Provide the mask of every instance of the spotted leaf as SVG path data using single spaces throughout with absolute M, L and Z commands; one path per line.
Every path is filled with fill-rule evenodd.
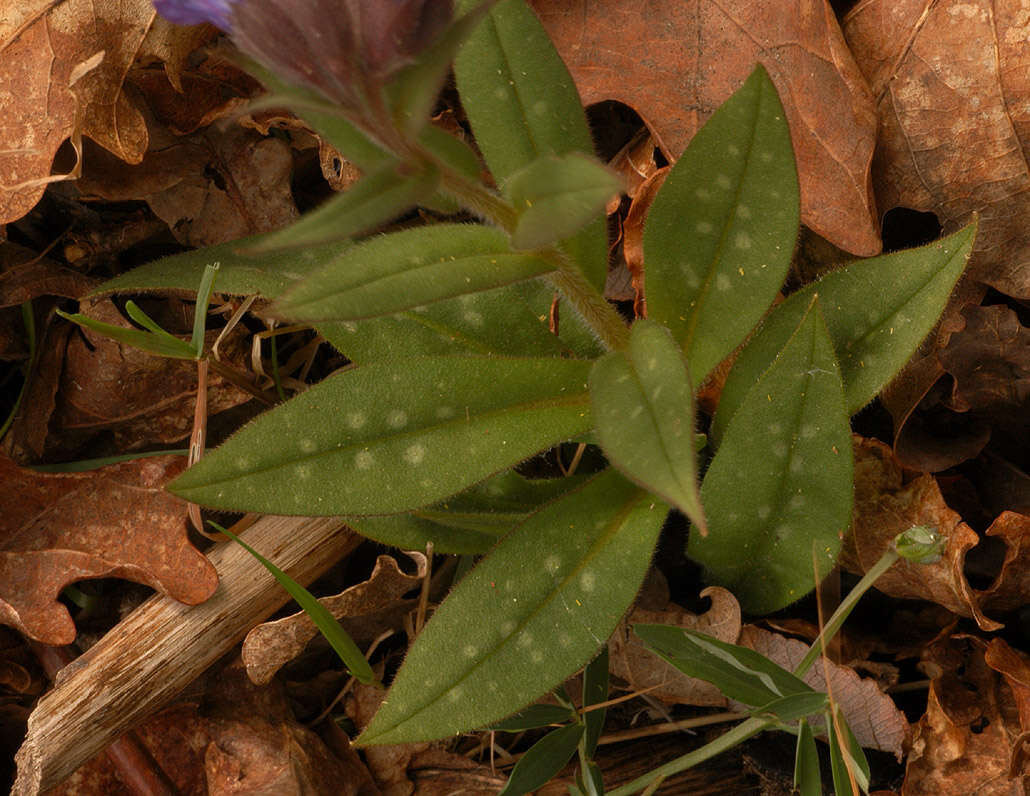
M 588 362 L 550 358 L 508 359 L 469 357 L 414 357 L 349 369 L 332 377 L 251 422 L 168 486 L 182 498 L 220 509 L 315 516 L 386 514 L 411 510 L 439 501 L 560 441 L 583 434 L 592 424 L 586 388 Z
M 590 374 L 590 393 L 602 448 L 612 463 L 632 480 L 657 494 L 682 511 L 701 529 L 706 528 L 697 488 L 693 398 L 685 358 L 666 328 L 652 321 L 640 320 L 633 325 L 629 344 L 625 352 L 612 352 L 595 363 Z
M 580 489 L 546 506 L 509 534 L 446 598 L 411 648 L 382 707 L 357 741 L 362 744 L 394 744 L 441 738 L 496 722 L 528 704 L 585 665 L 610 635 L 635 596 L 645 574 L 668 508 L 610 469 L 592 479 Z
M 852 446 L 840 370 L 815 298 L 798 327 L 766 372 L 748 394 L 726 430 L 723 441 L 707 472 L 700 491 L 710 531 L 707 537 L 691 533 L 687 553 L 704 566 L 708 580 L 732 590 L 746 612 L 756 613 L 772 612 L 804 596 L 814 586 L 813 555 L 822 574 L 828 572 L 839 550 L 841 538 L 850 524 L 852 505 Z
M 710 118 L 669 173 L 650 210 L 644 232 L 647 316 L 668 326 L 684 348 L 690 365 L 691 384 L 696 385 L 744 339 L 772 302 L 788 271 L 799 226 L 799 190 L 789 131 L 777 93 L 766 71 L 760 65 L 734 94 Z

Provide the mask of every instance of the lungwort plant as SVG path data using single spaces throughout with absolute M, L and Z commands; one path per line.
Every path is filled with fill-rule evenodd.
M 361 169 L 364 179 L 287 229 L 161 260 L 107 283 L 104 293 L 195 287 L 206 264 L 219 261 L 218 291 L 263 296 L 278 319 L 310 324 L 354 363 L 244 427 L 169 485 L 174 493 L 204 506 L 236 511 L 347 516 L 353 528 L 388 545 L 485 556 L 444 601 L 411 648 L 381 709 L 357 741 L 363 744 L 401 743 L 443 737 L 499 722 L 589 663 L 624 615 L 642 582 L 667 514 L 680 510 L 692 523 L 688 554 L 704 567 L 708 582 L 730 588 L 748 613 L 774 612 L 813 589 L 813 550 L 823 572 L 833 563 L 853 511 L 850 418 L 892 378 L 935 324 L 973 245 L 973 226 L 922 248 L 852 263 L 774 304 L 789 269 L 799 228 L 799 187 L 785 113 L 767 72 L 759 65 L 696 135 L 655 198 L 644 232 L 647 317 L 628 325 L 602 295 L 608 265 L 604 205 L 620 188 L 619 180 L 597 159 L 573 80 L 526 2 L 450 2 L 340 3 L 251 1 L 178 4 L 165 0 L 183 22 L 207 18 L 227 28 L 270 93 L 266 105 L 287 106 Z M 520 475 L 519 463 L 569 441 L 598 447 L 610 466 L 585 476 L 539 480 Z M 428 123 L 436 96 L 452 65 L 461 101 L 490 178 L 469 145 Z M 693 395 L 714 368 L 740 348 L 706 438 L 698 435 Z M 419 205 L 456 220 L 369 234 Z M 553 301 L 560 309 L 560 323 L 546 324 Z

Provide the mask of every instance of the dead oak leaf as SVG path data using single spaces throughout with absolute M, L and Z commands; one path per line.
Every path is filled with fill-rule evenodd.
M 1024 3 L 1013 0 L 871 0 L 858 4 L 845 19 L 844 34 L 876 98 L 881 130 L 874 167 L 876 191 L 884 207 L 900 206 L 936 213 L 947 232 L 967 223 L 974 212 L 981 214 L 977 237 L 967 273 L 968 278 L 989 285 L 1012 297 L 1030 298 L 1030 229 L 1025 220 L 1030 209 L 1030 168 L 1027 163 L 1030 141 L 1030 20 Z
M 784 104 L 796 153 L 801 190 L 802 222 L 841 248 L 865 257 L 880 252 L 879 232 L 869 175 L 877 127 L 872 94 L 845 44 L 832 9 L 825 0 L 756 3 L 745 0 L 662 0 L 641 5 L 611 0 L 531 0 L 574 79 L 585 104 L 615 99 L 633 108 L 644 119 L 667 155 L 677 158 L 706 119 L 740 85 L 758 61 L 768 69 Z
M 0 20 L 0 118 L 4 118 L 4 146 L 0 156 L 0 222 L 16 221 L 35 205 L 49 181 L 54 154 L 65 139 L 71 139 L 79 152 L 81 136 L 88 136 L 121 159 L 135 164 L 141 160 L 148 144 L 146 122 L 122 90 L 125 77 L 156 14 L 150 0 L 67 0 L 57 3 L 37 0 L 33 2 L 9 4 Z
M 855 458 L 855 487 L 854 516 L 851 530 L 842 549 L 839 565 L 849 571 L 862 574 L 884 554 L 896 535 L 914 526 L 926 525 L 935 528 L 948 543 L 943 556 L 936 564 L 918 565 L 904 560 L 896 562 L 876 583 L 876 589 L 893 597 L 926 600 L 942 605 L 956 614 L 973 618 L 983 630 L 995 630 L 1003 626 L 983 614 L 979 596 L 966 579 L 963 573 L 966 553 L 980 541 L 979 535 L 963 521 L 959 514 L 947 506 L 935 479 L 929 474 L 913 475 L 903 469 L 893 456 L 889 447 L 878 441 L 856 437 L 854 446 Z
M 185 502 L 164 491 L 162 486 L 185 467 L 182 457 L 152 457 L 114 465 L 96 471 L 68 474 L 44 474 L 20 468 L 5 456 L 0 456 L 0 480 L 4 485 L 0 505 L 0 623 L 11 625 L 44 644 L 54 645 L 71 644 L 76 634 L 74 623 L 57 596 L 66 585 L 85 579 L 105 577 L 123 578 L 148 585 L 185 604 L 198 604 L 211 596 L 217 586 L 217 573 L 205 556 L 190 544 L 187 533 Z
M 817 691 L 828 692 L 845 717 L 860 746 L 893 753 L 900 762 L 910 725 L 904 715 L 872 678 L 862 678 L 853 668 L 820 659 L 801 679 Z M 789 671 L 793 671 L 808 652 L 809 644 L 750 625 L 743 627 L 737 644 L 753 649 Z

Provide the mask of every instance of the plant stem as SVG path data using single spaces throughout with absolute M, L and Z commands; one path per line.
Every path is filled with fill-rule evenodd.
M 710 743 L 669 762 L 626 784 L 606 792 L 608 796 L 628 796 L 647 787 L 655 778 L 664 778 L 688 769 L 735 746 L 765 730 L 774 726 L 773 722 L 757 718 L 749 718 Z
M 843 600 L 810 647 L 803 659 L 794 670 L 794 674 L 800 677 L 812 666 L 821 653 L 825 644 L 829 643 L 839 630 L 863 594 L 898 560 L 899 555 L 892 545 L 869 570 Z
M 581 270 L 563 253 L 555 249 L 554 255 L 559 264 L 559 269 L 548 276 L 550 280 L 609 350 L 621 350 L 629 341 L 629 328 L 613 306 L 590 284 Z
M 557 270 L 549 276 L 551 281 L 607 348 L 619 350 L 628 342 L 628 329 L 626 324 L 609 302 L 590 284 L 579 267 L 563 252 L 555 246 L 543 253 L 557 265 Z M 433 160 L 441 172 L 442 187 L 455 199 L 470 210 L 510 233 L 515 229 L 518 214 L 511 205 L 481 184 L 471 181 L 438 160 Z

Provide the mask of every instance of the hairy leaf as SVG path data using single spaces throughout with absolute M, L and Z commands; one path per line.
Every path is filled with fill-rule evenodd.
M 633 630 L 652 651 L 687 675 L 713 683 L 728 697 L 750 706 L 762 706 L 789 695 L 813 692 L 811 687 L 764 656 L 748 648 L 724 642 L 697 631 L 666 625 L 636 624 Z
M 601 214 L 608 200 L 619 192 L 622 181 L 595 159 L 577 151 L 563 156 L 544 155 L 510 176 L 503 186 L 505 195 L 509 198 L 518 213 L 518 220 L 510 242 L 517 249 L 532 249 L 552 244 L 577 232 Z
M 608 470 L 590 480 L 584 487 L 548 505 L 507 536 L 448 596 L 412 646 L 383 706 L 358 740 L 365 744 L 402 743 L 443 737 L 497 721 L 556 686 L 588 661 L 614 629 L 633 598 L 647 569 L 667 509 L 614 471 Z
M 710 118 L 672 168 L 650 210 L 644 232 L 647 316 L 668 326 L 687 353 L 692 385 L 699 385 L 705 376 L 744 339 L 772 302 L 784 280 L 793 252 L 799 224 L 799 192 L 791 141 L 782 106 L 767 72 L 760 65 L 737 91 Z
M 562 440 L 578 435 L 590 427 L 591 419 L 585 385 L 588 364 L 568 359 L 505 359 L 470 357 L 414 357 L 349 369 L 330 378 L 253 421 L 175 480 L 168 488 L 188 500 L 223 509 L 318 516 L 398 513 L 439 501 Z
M 497 184 L 504 184 L 512 174 L 546 154 L 562 155 L 572 152 L 594 153 L 592 140 L 576 87 L 565 66 L 535 14 L 523 0 L 501 0 L 466 42 L 454 63 L 458 89 L 477 143 Z M 563 244 L 597 289 L 603 289 L 607 270 L 607 240 L 604 218 L 600 218 Z M 464 11 L 476 5 L 476 0 L 462 0 L 457 6 Z
M 349 238 L 393 219 L 433 193 L 440 177 L 436 169 L 429 169 L 414 175 L 406 174 L 396 163 L 390 163 L 364 177 L 351 187 L 333 197 L 289 226 L 263 237 L 260 242 L 253 244 L 253 253 L 260 253 L 280 249 L 304 248 Z
M 826 574 L 836 557 L 841 538 L 850 524 L 852 501 L 852 445 L 839 368 L 817 303 L 814 299 L 800 325 L 771 365 L 741 403 L 706 474 L 700 491 L 710 531 L 708 537 L 690 534 L 688 555 L 704 565 L 708 579 L 733 591 L 746 612 L 761 613 L 776 610 L 804 596 L 814 586 L 813 559 L 820 561 L 821 574 Z
M 355 247 L 285 293 L 276 304 L 275 311 L 285 317 L 299 321 L 350 320 L 392 314 L 414 307 L 531 278 L 555 269 L 555 265 L 534 254 L 511 252 L 506 234 L 495 228 L 470 224 L 438 224 L 409 229 L 374 238 Z
M 504 788 L 500 791 L 499 796 L 519 796 L 534 791 L 544 785 L 562 769 L 575 753 L 584 731 L 583 725 L 578 723 L 554 730 L 535 743 L 516 764 Z
M 739 356 L 724 386 L 711 434 L 717 441 L 753 385 L 792 333 L 816 294 L 840 364 L 848 411 L 853 414 L 870 401 L 904 365 L 936 323 L 971 252 L 976 229 L 975 222 L 948 237 L 929 245 L 851 263 L 794 293 L 770 315 Z
M 650 320 L 639 320 L 632 326 L 629 344 L 625 352 L 612 352 L 595 363 L 590 374 L 590 393 L 602 448 L 613 464 L 632 480 L 657 494 L 682 511 L 703 530 L 705 523 L 698 492 L 694 427 L 694 403 L 686 362 L 681 351 L 665 327 Z
M 378 541 L 403 549 L 423 549 L 431 540 L 437 553 L 474 554 L 485 553 L 501 537 L 523 521 L 546 502 L 556 498 L 583 482 L 581 477 L 529 480 L 510 470 L 493 477 L 443 502 L 403 515 L 349 518 L 348 522 L 355 530 Z

